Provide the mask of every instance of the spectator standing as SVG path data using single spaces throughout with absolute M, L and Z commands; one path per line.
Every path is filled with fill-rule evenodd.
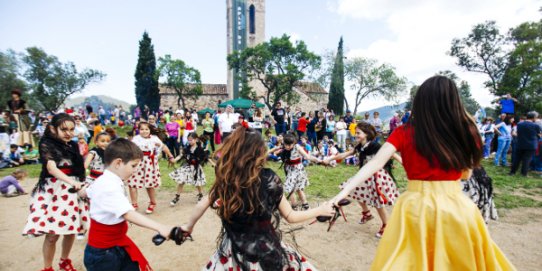
M 226 108 L 226 112 L 220 115 L 218 119 L 219 126 L 221 138 L 221 141 L 223 141 L 231 134 L 232 130 L 232 125 L 238 122 L 239 116 L 239 114 L 233 112 L 234 110 L 233 106 L 229 105 Z
M 344 119 L 344 117 L 340 117 L 338 122 L 336 123 L 335 128 L 336 133 L 337 137 L 337 145 L 341 152 L 345 151 L 346 147 L 346 139 L 349 132 L 348 127 Z
M 397 128 L 400 124 L 400 120 L 399 115 L 398 113 L 394 113 L 394 114 L 390 120 L 389 129 L 389 135 L 391 135 L 391 134 L 395 128 Z
M 377 135 L 375 139 L 378 143 L 380 139 L 380 135 L 382 134 L 383 123 L 381 119 L 379 117 L 379 112 L 375 111 L 373 114 L 373 119 L 370 120 L 369 123 L 374 126 L 377 132 Z
M 485 159 L 489 158 L 491 147 L 491 143 L 493 139 L 494 136 L 495 126 L 493 123 L 493 119 L 491 117 L 487 117 L 489 118 L 486 118 L 480 130 L 481 130 L 482 137 L 484 141 L 483 155 L 484 159 Z
M 499 166 L 499 162 L 501 166 L 508 166 L 507 159 L 506 157 L 510 146 L 511 140 L 511 133 L 510 118 L 506 117 L 502 122 L 498 123 L 495 127 L 495 129 L 498 135 L 498 144 L 497 151 L 495 155 L 494 162 L 495 166 Z
M 518 140 L 517 147 L 517 155 L 516 159 L 513 163 L 510 173 L 510 175 L 514 175 L 519 167 L 520 162 L 522 163 L 521 174 L 526 177 L 532 159 L 535 154 L 538 145 L 539 139 L 542 135 L 542 131 L 540 126 L 535 123 L 536 118 L 538 117 L 538 113 L 533 111 L 527 114 L 527 120 L 522 122 L 517 125 Z
M 513 115 L 515 111 L 515 106 L 514 102 L 518 104 L 518 100 L 512 97 L 511 94 L 506 94 L 506 95 L 499 97 L 493 101 L 499 103 L 501 107 L 501 114 Z
M 283 134 L 286 132 L 286 125 L 285 121 L 286 115 L 286 111 L 281 106 L 281 102 L 277 102 L 271 114 L 273 116 L 275 128 L 276 135 Z
M 309 118 L 307 117 L 305 112 L 301 112 L 299 117 L 297 121 L 296 128 L 298 138 L 300 138 L 304 135 L 307 130 L 307 125 L 309 122 Z

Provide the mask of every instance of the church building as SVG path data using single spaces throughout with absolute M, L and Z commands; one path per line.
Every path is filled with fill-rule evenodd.
M 265 41 L 265 0 L 226 0 L 227 4 L 226 12 L 227 24 L 227 56 L 235 51 L 239 51 L 248 47 L 252 47 Z M 227 77 L 227 84 L 202 84 L 203 94 L 195 101 L 192 99 L 187 99 L 187 107 L 194 108 L 198 110 L 207 107 L 215 109 L 217 108 L 218 103 L 232 99 L 239 98 L 239 92 L 241 89 L 241 83 L 234 71 L 226 67 Z M 290 106 L 295 107 L 299 107 L 304 111 L 310 111 L 319 109 L 326 106 L 328 101 L 328 92 L 323 89 L 319 84 L 307 82 L 302 82 L 299 86 L 294 88 L 300 97 L 299 103 Z M 170 108 L 177 109 L 177 96 L 174 90 L 160 86 L 161 108 Z M 254 80 L 248 83 L 259 96 L 266 91 L 260 82 Z

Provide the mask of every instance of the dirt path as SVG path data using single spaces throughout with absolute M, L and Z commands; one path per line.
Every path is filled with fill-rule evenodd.
M 304 228 L 295 231 L 295 238 L 305 256 L 320 270 L 368 270 L 375 253 L 378 241 L 374 236 L 380 226 L 377 218 L 364 225 L 359 225 L 356 221 L 359 217 L 359 207 L 352 205 L 347 208 L 348 224 L 340 220 L 329 233 L 325 232 L 326 228 L 324 224 L 282 226 L 283 231 L 301 226 Z M 216 247 L 216 238 L 220 229 L 220 221 L 212 211 L 208 211 L 199 222 L 193 234 L 195 241 L 186 243 L 179 247 L 172 242 L 168 242 L 159 247 L 154 246 L 150 241 L 154 233 L 136 226 L 130 227 L 129 234 L 143 252 L 155 270 L 200 270 L 208 261 L 209 256 L 213 253 Z M 541 228 L 542 209 L 523 208 L 510 210 L 499 210 L 500 221 L 490 222 L 489 228 L 493 238 L 519 270 L 539 270 L 539 260 L 542 256 L 540 228 Z M 39 270 L 42 266 L 41 246 L 43 238 L 27 238 L 20 236 L 28 214 L 28 195 L 12 198 L 0 197 L 0 238 L 3 244 L 0 248 L 0 270 Z M 195 194 L 183 194 L 180 205 L 172 208 L 167 205 L 171 194 L 160 190 L 157 212 L 151 218 L 171 225 L 180 224 L 186 221 L 195 203 Z M 83 266 L 83 252 L 86 240 L 76 240 L 71 257 L 79 270 L 85 270 Z M 57 267 L 60 247 L 58 243 L 54 266 Z M 24 187 L 29 190 L 34 181 L 25 181 Z M 145 198 L 141 198 L 139 206 L 145 206 Z

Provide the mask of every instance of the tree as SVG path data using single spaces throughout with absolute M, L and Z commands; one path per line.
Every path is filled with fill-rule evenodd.
M 499 89 L 499 83 L 507 67 L 508 52 L 503 48 L 506 43 L 506 39 L 499 31 L 496 25 L 495 21 L 488 21 L 482 24 L 478 24 L 473 27 L 472 31 L 466 38 L 460 39 L 453 39 L 451 48 L 449 54 L 457 58 L 459 66 L 466 68 L 469 71 L 487 74 L 490 80 L 485 82 L 485 86 L 489 88 L 491 93 L 495 94 Z
M 480 107 L 477 101 L 472 98 L 470 86 L 467 81 L 462 80 L 454 73 L 448 70 L 444 71 L 440 71 L 437 75 L 443 75 L 454 81 L 457 87 L 461 101 L 467 112 L 469 112 L 473 116 Z
M 461 101 L 467 112 L 468 112 L 473 116 L 480 106 L 477 101 L 473 99 L 471 93 L 470 86 L 467 81 L 462 80 L 454 73 L 448 70 L 444 71 L 441 71 L 436 74 L 439 75 L 445 76 L 454 81 L 456 84 Z M 405 106 L 405 110 L 412 110 L 413 101 L 419 86 L 416 85 L 411 88 L 410 92 L 410 96 Z
M 518 100 L 516 112 L 522 114 L 534 109 L 542 110 L 542 25 L 542 21 L 536 22 L 525 22 L 516 27 L 509 30 L 506 36 L 500 34 L 495 22 L 491 21 L 475 26 L 467 38 L 453 40 L 450 55 L 457 57 L 459 66 L 465 67 L 469 71 L 480 72 L 488 75 L 489 79 L 486 84 L 492 94 L 500 96 L 506 94 L 510 94 Z
M 29 96 L 32 107 L 36 110 L 41 111 L 56 112 L 69 96 L 75 93 L 82 91 L 88 84 L 101 81 L 106 75 L 98 70 L 88 69 L 78 72 L 74 63 L 71 62 L 61 63 L 56 56 L 49 55 L 41 49 L 36 47 L 31 47 L 26 49 L 27 54 L 23 56 L 23 61 L 27 66 L 24 76 L 29 84 L 30 89 L 32 90 Z
M 347 61 L 345 66 L 347 79 L 351 82 L 350 89 L 355 92 L 354 109 L 353 113 L 355 115 L 362 100 L 368 97 L 382 97 L 387 100 L 397 100 L 399 94 L 405 90 L 407 81 L 406 78 L 396 75 L 394 67 L 388 64 L 378 64 L 376 60 L 365 58 L 357 57 Z
M 332 72 L 330 88 L 329 92 L 328 109 L 334 110 L 332 111 L 341 116 L 343 113 L 345 101 L 348 106 L 348 103 L 345 98 L 344 92 L 344 64 L 343 43 L 343 39 L 341 36 L 339 43 L 335 60 L 334 66 Z
M 516 111 L 521 114 L 526 113 L 531 110 L 542 111 L 542 19 L 538 22 L 529 22 L 523 23 L 516 27 L 511 29 L 508 33 L 509 40 L 513 43 L 514 47 L 510 54 L 508 61 L 508 67 L 505 72 L 501 82 L 501 91 L 495 94 L 503 95 L 509 93 L 518 100 Z
M 182 60 L 172 59 L 170 55 L 166 55 L 158 59 L 159 67 L 157 72 L 160 77 L 164 78 L 162 85 L 172 89 L 175 91 L 178 97 L 177 104 L 183 108 L 186 108 L 186 99 L 189 98 L 193 99 L 194 101 L 203 93 L 200 73 L 198 70 L 187 65 Z
M 413 85 L 415 86 L 412 86 L 409 92 L 409 98 L 406 103 L 405 106 L 405 111 L 412 110 L 413 101 L 419 87 L 418 85 Z
M 136 102 L 139 107 L 142 108 L 146 105 L 150 108 L 151 112 L 158 112 L 160 104 L 160 99 L 158 83 L 158 79 L 156 76 L 156 60 L 151 39 L 146 31 L 145 31 L 142 38 L 139 42 L 138 62 L 136 67 L 135 76 L 135 88 Z
M 246 75 L 246 79 L 239 78 L 246 81 L 251 80 L 258 80 L 266 90 L 264 94 L 256 98 L 262 98 L 267 106 L 271 108 L 280 100 L 284 100 L 288 103 L 293 103 L 297 101 L 299 97 L 293 89 L 305 76 L 304 71 L 320 66 L 320 57 L 309 51 L 303 41 L 296 41 L 295 47 L 290 41 L 288 35 L 284 34 L 281 38 L 271 38 L 270 42 L 265 42 L 252 47 L 245 48 L 241 51 L 235 51 L 227 57 L 228 63 L 230 69 L 235 69 Z
M 10 50 L 6 52 L 0 52 L 0 93 L 4 93 L 0 97 L 0 109 L 6 108 L 7 101 L 11 99 L 10 92 L 15 89 L 25 90 L 27 88 L 26 83 L 24 80 L 20 78 L 19 69 L 19 63 L 17 55 L 14 51 Z M 26 93 L 23 92 L 24 98 L 22 99 L 26 99 Z

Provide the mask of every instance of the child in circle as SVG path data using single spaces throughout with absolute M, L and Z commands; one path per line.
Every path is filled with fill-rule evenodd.
M 330 203 L 323 203 L 319 207 L 306 211 L 293 211 L 284 194 L 280 179 L 272 170 L 265 168 L 267 152 L 265 144 L 260 133 L 251 128 L 240 127 L 234 130 L 218 151 L 222 154 L 217 163 L 216 170 L 216 180 L 208 196 L 198 203 L 188 222 L 182 229 L 188 232 L 192 232 L 196 223 L 209 207 L 215 209 L 222 222 L 222 230 L 218 239 L 218 249 L 211 257 L 203 270 L 265 270 L 269 271 L 288 270 L 316 270 L 307 260 L 296 251 L 282 242 L 279 226 L 281 217 L 290 223 L 295 223 L 313 219 L 317 216 L 322 215 L 329 216 L 335 213 Z
M 184 184 L 190 184 L 195 186 L 198 191 L 197 201 L 200 201 L 203 197 L 202 187 L 206 184 L 206 179 L 202 167 L 204 165 L 206 158 L 206 154 L 201 145 L 202 144 L 195 131 L 187 136 L 187 143 L 181 155 L 180 155 L 175 159 L 175 163 L 181 159 L 187 161 L 184 165 L 170 173 L 170 177 L 177 183 L 177 193 L 170 203 L 171 207 L 175 205 L 179 202 L 181 194 L 183 190 Z
M 370 270 L 457 270 L 516 270 L 491 238 L 481 214 L 474 202 L 463 194 L 460 179 L 468 178 L 473 168 L 478 166 L 482 157 L 482 143 L 475 121 L 464 108 L 454 81 L 446 77 L 437 75 L 426 80 L 419 88 L 414 98 L 412 111 L 409 121 L 404 125 L 396 128 L 374 157 L 368 162 L 345 185 L 343 189 L 334 199 L 335 203 L 349 195 L 352 191 L 384 166 L 396 152 L 400 152 L 408 179 L 408 188 L 398 199 L 381 240 Z
M 91 200 L 90 211 L 91 224 L 88 242 L 84 252 L 84 260 L 85 268 L 89 271 L 116 270 L 136 271 L 143 270 L 152 270 L 147 260 L 135 244 L 126 234 L 128 230 L 128 222 L 158 232 L 167 239 L 172 228 L 156 222 L 136 212 L 126 196 L 124 186 L 124 180 L 128 179 L 135 171 L 143 156 L 142 152 L 138 146 L 126 139 L 121 138 L 110 143 L 104 151 L 103 163 L 107 166 L 102 175 L 95 180 L 93 184 L 81 192 L 81 196 L 86 196 Z
M 86 177 L 86 184 L 91 185 L 95 179 L 102 175 L 105 168 L 104 159 L 104 152 L 111 140 L 109 133 L 103 132 L 95 136 L 95 147 L 91 149 L 88 155 L 85 160 L 85 168 L 90 170 L 90 174 Z
M 307 173 L 302 163 L 302 157 L 317 164 L 321 162 L 320 160 L 308 153 L 302 147 L 298 145 L 296 137 L 292 134 L 287 134 L 283 136 L 284 146 L 275 153 L 279 154 L 283 162 L 284 170 L 286 175 L 285 186 L 285 191 L 294 209 L 298 207 L 295 199 L 293 196 L 293 192 L 297 193 L 298 197 L 301 202 L 301 208 L 306 211 L 309 207 L 304 190 L 309 184 Z
M 133 207 L 137 210 L 138 208 L 138 188 L 145 188 L 149 197 L 149 204 L 145 212 L 148 214 L 152 214 L 156 206 L 156 194 L 155 189 L 161 185 L 161 176 L 158 161 L 159 150 L 162 149 L 167 154 L 170 164 L 174 158 L 165 144 L 163 144 L 157 136 L 151 134 L 151 127 L 149 123 L 145 122 L 140 122 L 138 127 L 139 135 L 135 136 L 132 140 L 142 151 L 144 156 L 136 171 L 134 173 L 128 180 L 129 191 Z
M 88 205 L 72 190 L 79 190 L 85 179 L 85 171 L 83 159 L 79 152 L 77 143 L 72 141 L 74 135 L 75 121 L 69 114 L 61 113 L 53 117 L 39 143 L 40 159 L 42 163 L 42 168 L 39 179 L 32 193 L 32 198 L 30 202 L 30 213 L 22 235 L 40 236 L 45 235 L 43 247 L 44 270 L 48 271 L 53 270 L 52 265 L 55 254 L 56 244 L 60 236 L 63 236 L 61 256 L 59 266 L 60 270 L 75 270 L 69 256 L 76 234 L 85 233 L 88 228 Z
M 359 223 L 364 224 L 373 218 L 368 206 L 369 205 L 376 208 L 382 223 L 380 230 L 376 233 L 376 237 L 380 238 L 384 232 L 387 222 L 387 213 L 384 207 L 387 205 L 393 205 L 399 195 L 399 193 L 391 174 L 391 164 L 389 161 L 386 165 L 371 176 L 352 191 L 348 196 L 357 201 L 362 208 L 362 216 Z M 323 162 L 327 164 L 336 159 L 343 159 L 349 156 L 359 154 L 360 167 L 372 159 L 379 150 L 381 146 L 375 139 L 377 135 L 377 131 L 371 124 L 364 122 L 359 122 L 356 127 L 356 138 L 357 144 L 355 148 L 346 152 L 326 158 Z M 392 157 L 400 162 L 402 161 L 400 155 L 394 154 Z M 343 182 L 340 186 L 341 189 L 347 184 Z

